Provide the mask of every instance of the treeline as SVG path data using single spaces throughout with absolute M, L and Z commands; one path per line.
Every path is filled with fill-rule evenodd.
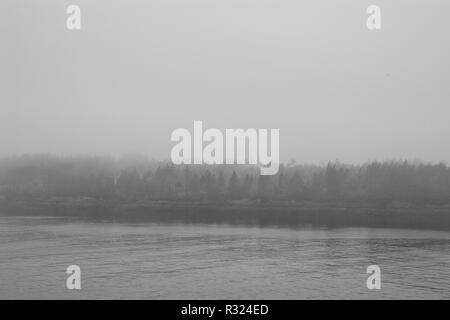
M 261 176 L 258 168 L 253 166 L 213 165 L 174 165 L 168 162 L 156 162 L 140 156 L 130 156 L 117 159 L 106 157 L 59 157 L 48 155 L 30 155 L 0 159 L 0 199 L 23 198 L 86 197 L 105 200 L 176 200 L 193 201 L 214 200 L 219 201 L 244 199 L 266 201 L 278 200 L 295 201 L 366 201 L 389 202 L 395 201 L 426 204 L 450 204 L 450 168 L 444 164 L 427 164 L 403 162 L 373 162 L 358 166 L 331 162 L 322 166 L 298 165 L 292 162 L 287 165 L 281 165 L 278 174 L 271 176 Z

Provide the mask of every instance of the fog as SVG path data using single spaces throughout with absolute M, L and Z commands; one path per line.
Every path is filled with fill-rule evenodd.
M 357 164 L 369 160 L 403 159 L 450 163 L 450 89 L 450 3 L 446 0 L 344 1 L 252 0 L 151 0 L 147 1 L 89 0 L 53 1 L 3 0 L 0 5 L 0 33 L 2 41 L 0 53 L 0 156 L 25 153 L 86 154 L 105 154 L 142 153 L 157 159 L 168 159 L 173 145 L 169 137 L 176 128 L 193 129 L 193 120 L 201 120 L 206 128 L 280 128 L 280 159 L 285 162 L 294 157 L 300 163 L 322 163 L 333 159 Z M 369 31 L 366 26 L 366 7 L 374 3 L 381 7 L 382 27 L 380 31 Z M 69 31 L 66 27 L 66 6 L 78 4 L 82 9 L 81 30 Z

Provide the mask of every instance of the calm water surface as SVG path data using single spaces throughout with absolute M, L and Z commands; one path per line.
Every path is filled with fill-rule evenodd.
M 16 217 L 0 217 L 0 299 L 21 298 L 39 299 L 118 298 L 163 299 L 280 299 L 339 298 L 348 299 L 413 298 L 420 299 L 441 298 L 450 299 L 450 232 L 354 228 L 336 229 L 310 228 L 296 229 L 215 225 L 188 225 L 132 224 L 104 222 L 86 222 L 56 218 Z M 82 274 L 82 291 L 70 291 L 65 288 L 67 265 L 80 265 Z M 372 264 L 380 265 L 382 273 L 382 289 L 370 291 L 366 287 L 366 267 Z

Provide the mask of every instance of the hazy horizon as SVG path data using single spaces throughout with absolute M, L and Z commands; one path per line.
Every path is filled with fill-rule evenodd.
M 37 157 L 45 157 L 65 159 L 102 158 L 107 158 L 116 161 L 144 161 L 162 163 L 167 162 L 172 163 L 170 157 L 157 159 L 148 154 L 134 152 L 136 153 L 127 153 L 115 154 L 105 153 L 101 154 L 75 153 L 61 153 L 38 152 L 34 153 L 21 153 L 4 155 L 0 155 L 0 161 L 5 160 L 10 160 L 16 158 L 20 158 L 29 157 L 30 161 Z M 424 161 L 420 159 L 395 158 L 377 159 L 369 159 L 365 161 L 355 162 L 342 161 L 339 159 L 332 159 L 315 162 L 308 162 L 293 158 L 292 158 L 278 162 L 282 165 L 318 166 L 319 167 L 330 164 L 339 164 L 345 166 L 364 166 L 373 163 L 401 163 L 406 162 L 411 165 L 418 165 L 422 164 L 427 165 L 434 165 L 443 164 L 450 167 L 450 162 L 440 161 Z M 195 164 L 181 164 L 176 166 L 212 166 L 210 167 L 225 166 L 229 167 L 236 166 L 240 166 L 249 167 L 253 166 L 258 167 L 262 165 L 260 164 L 251 165 L 253 164 L 215 164 L 211 165 L 207 164 Z
M 75 1 L 82 9 L 82 28 L 78 31 L 68 31 L 65 26 L 66 8 L 72 1 L 7 1 L 1 3 L 0 33 L 6 50 L 0 52 L 1 75 L 0 82 L 5 89 L 1 96 L 0 139 L 0 156 L 29 153 L 118 155 L 123 154 L 146 154 L 157 160 L 170 159 L 170 135 L 177 127 L 192 130 L 194 120 L 202 120 L 206 128 L 275 128 L 280 129 L 280 161 L 286 164 L 292 157 L 299 163 L 324 163 L 337 160 L 356 164 L 376 160 L 403 160 L 450 163 L 450 107 L 450 36 L 450 2 L 441 0 L 429 1 L 332 1 L 265 1 L 243 0 L 219 1 L 193 0 L 188 3 L 179 0 L 125 1 Z M 365 9 L 371 4 L 380 5 L 382 12 L 382 29 L 374 32 L 367 30 Z

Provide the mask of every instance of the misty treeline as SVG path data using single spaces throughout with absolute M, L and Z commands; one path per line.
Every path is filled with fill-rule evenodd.
M 142 156 L 129 156 L 120 158 L 79 156 L 73 157 L 60 157 L 48 155 L 27 155 L 0 159 L 0 199 L 23 198 L 87 197 L 104 200 L 181 200 L 185 201 L 222 200 L 239 200 L 244 199 L 266 201 L 280 200 L 309 201 L 370 201 L 387 202 L 396 201 L 414 203 L 450 203 L 450 168 L 444 164 L 425 164 L 394 161 L 388 162 L 373 162 L 362 165 L 348 165 L 332 162 L 321 166 L 309 165 L 298 165 L 292 161 L 286 165 L 281 165 L 278 174 L 271 176 L 261 176 L 258 167 L 235 165 L 174 165 L 169 162 L 156 162 Z

